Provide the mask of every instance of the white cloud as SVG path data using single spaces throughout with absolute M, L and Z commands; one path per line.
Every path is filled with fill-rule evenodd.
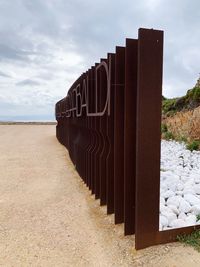
M 0 113 L 12 114 L 14 109 L 17 114 L 22 115 L 27 113 L 39 115 L 54 112 L 54 105 L 56 101 L 65 96 L 69 87 L 79 75 L 108 53 L 114 51 L 116 45 L 124 45 L 126 37 L 137 38 L 137 28 L 142 27 L 161 29 L 165 30 L 164 61 L 164 78 L 163 83 L 164 95 L 171 97 L 185 94 L 186 90 L 192 87 L 195 83 L 199 73 L 200 51 L 199 47 L 200 39 L 200 25 L 199 18 L 200 2 L 196 0 L 190 1 L 186 0 L 168 1 L 159 0 L 139 1 L 123 0 L 125 1 L 87 0 L 83 1 L 77 0 L 14 0 L 0 0 Z

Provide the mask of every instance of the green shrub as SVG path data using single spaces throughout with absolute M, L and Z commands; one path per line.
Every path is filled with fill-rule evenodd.
M 181 136 L 177 138 L 177 141 L 187 143 L 187 138 L 185 136 Z
M 175 105 L 176 101 L 176 98 L 172 98 L 174 99 L 167 99 L 163 100 L 162 108 L 164 113 L 168 113 L 170 111 L 175 111 L 176 109 Z
M 191 151 L 196 150 L 198 150 L 200 145 L 200 141 L 195 141 L 197 140 L 191 142 L 190 144 L 189 142 L 187 146 L 186 147 L 187 149 Z
M 187 245 L 189 245 L 193 247 L 198 251 L 200 252 L 200 230 L 197 230 L 192 233 L 188 235 L 184 234 L 182 235 L 178 235 L 177 238 L 178 241 L 183 243 Z
M 161 133 L 166 133 L 168 131 L 167 126 L 166 124 L 161 124 Z
M 174 134 L 173 136 L 172 132 L 168 131 L 164 133 L 164 138 L 167 140 L 173 140 L 174 138 Z
M 188 90 L 186 96 L 185 96 L 187 100 L 193 100 L 197 101 L 200 100 L 200 89 L 199 87 L 195 87 L 192 89 Z
M 194 87 L 193 100 L 198 101 L 200 101 L 200 88 L 198 87 L 196 87 L 195 89 Z
M 200 87 L 194 87 L 194 88 L 187 91 L 186 95 L 181 97 L 169 99 L 163 97 L 162 106 L 162 112 L 168 116 L 172 116 L 177 112 L 182 110 L 186 110 L 190 109 L 195 108 L 200 105 Z

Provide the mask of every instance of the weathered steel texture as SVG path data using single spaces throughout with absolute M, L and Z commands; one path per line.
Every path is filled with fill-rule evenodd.
M 96 135 L 94 129 L 94 117 L 87 117 L 89 121 L 91 137 L 90 135 L 91 140 L 90 138 L 91 145 L 89 151 L 89 160 L 88 164 L 89 172 L 88 176 L 91 182 L 91 187 L 92 193 L 95 193 L 95 188 L 94 169 L 94 151 L 96 146 L 97 140 Z M 95 94 L 94 89 L 95 81 L 94 76 L 95 78 L 95 69 L 93 66 L 90 71 L 89 82 L 90 86 L 89 89 L 90 87 L 89 93 L 90 91 L 90 105 L 91 109 L 90 112 L 93 112 L 95 107 L 95 100 L 94 102 Z
M 107 155 L 106 164 L 106 175 L 107 179 L 106 183 L 106 187 L 107 193 L 106 191 L 107 205 L 107 214 L 111 214 L 114 213 L 114 112 L 115 104 L 114 106 L 115 92 L 115 54 L 108 53 L 108 58 L 107 58 L 109 66 L 110 74 L 109 72 L 110 82 L 110 113 L 108 117 L 107 115 L 107 133 L 109 145 L 109 150 Z
M 92 158 L 92 149 L 94 146 L 95 142 L 94 138 L 94 134 L 92 130 L 92 124 L 91 117 L 88 117 L 89 128 L 90 132 L 90 143 L 88 161 L 88 174 L 86 178 L 86 183 L 89 187 L 89 189 L 93 187 L 94 185 L 93 181 L 92 168 L 93 165 L 91 164 Z M 92 112 L 94 108 L 94 71 L 95 71 L 93 67 L 89 70 L 87 82 L 88 88 L 88 93 L 87 91 L 88 97 L 88 106 L 89 112 Z
M 124 99 L 125 77 L 125 47 L 116 47 L 115 68 L 115 81 L 114 114 L 114 134 L 115 132 L 114 141 L 114 203 L 115 223 L 122 223 L 124 220 Z
M 200 227 L 188 227 L 159 232 L 160 149 L 160 135 L 161 113 L 163 47 L 163 31 L 140 29 L 138 39 L 126 39 L 126 47 L 116 47 L 116 54 L 108 54 L 107 58 L 102 60 L 78 78 L 70 88 L 66 97 L 56 103 L 55 111 L 57 120 L 56 135 L 59 141 L 68 149 L 70 157 L 79 174 L 96 199 L 100 198 L 100 205 L 107 205 L 107 214 L 114 213 L 115 223 L 124 223 L 124 234 L 135 234 L 135 245 L 137 250 L 152 245 L 175 241 L 178 234 L 183 233 L 188 233 Z
M 95 116 L 95 123 L 94 125 L 97 138 L 96 147 L 94 157 L 94 170 L 95 188 L 95 196 L 96 198 L 100 198 L 100 172 L 99 167 L 100 155 L 103 145 L 102 137 L 100 131 L 100 118 L 99 116 Z M 98 88 L 100 88 L 100 80 L 98 76 L 100 74 L 96 72 L 95 76 L 96 90 L 97 90 L 96 95 L 96 99 L 100 99 L 100 97 L 98 94 Z M 95 101 L 96 107 L 97 109 L 94 110 L 96 111 L 99 107 Z M 102 205 L 102 202 L 101 203 Z
M 100 128 L 101 142 L 102 146 L 99 155 L 99 167 L 100 187 L 100 203 L 101 205 L 105 205 L 107 201 L 106 194 L 106 186 L 107 176 L 106 165 L 107 155 L 109 151 L 109 143 L 107 133 L 107 114 L 105 113 L 104 115 L 100 117 Z M 99 73 L 100 82 L 99 95 L 100 100 L 99 103 L 99 107 L 101 111 L 104 107 L 106 101 L 107 95 L 108 85 L 109 87 L 107 80 L 107 76 L 103 65 L 100 64 Z M 101 62 L 107 62 L 104 58 Z
M 126 39 L 125 67 L 125 86 L 124 101 L 125 105 L 124 110 L 124 227 L 125 235 L 131 234 L 135 234 L 135 190 L 136 168 L 136 121 L 137 91 L 137 71 L 138 45 L 138 40 L 130 39 Z
M 138 51 L 138 78 L 137 107 L 137 123 L 136 132 L 137 136 L 136 147 L 136 207 L 135 230 L 135 241 L 136 249 L 142 248 L 154 244 L 156 239 L 156 233 L 159 228 L 159 208 L 160 186 L 160 149 L 161 127 L 161 114 L 162 92 L 162 73 L 163 51 L 163 31 L 158 31 L 141 29 L 139 30 Z

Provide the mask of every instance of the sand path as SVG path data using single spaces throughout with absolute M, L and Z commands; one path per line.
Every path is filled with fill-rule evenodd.
M 134 236 L 123 237 L 123 225 L 113 225 L 113 216 L 107 216 L 105 207 L 99 207 L 99 201 L 95 200 L 77 174 L 68 156 L 66 149 L 58 143 L 55 137 L 55 125 L 0 125 L 0 266 L 8 267 L 37 266 L 112 266 L 170 266 L 189 266 L 200 266 L 200 254 L 192 249 L 177 243 L 153 247 L 135 252 L 134 247 Z

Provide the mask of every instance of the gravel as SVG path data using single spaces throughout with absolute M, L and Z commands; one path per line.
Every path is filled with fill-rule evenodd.
M 200 151 L 194 151 L 192 152 L 186 149 L 185 143 L 180 143 L 173 141 L 168 141 L 162 140 L 161 145 L 161 167 L 160 190 L 160 230 L 165 230 L 175 228 L 197 225 L 200 224 L 198 217 L 200 214 Z
M 113 215 L 107 216 L 105 207 L 100 207 L 99 202 L 91 194 L 76 172 L 64 147 L 57 142 L 55 135 L 55 125 L 0 125 L 0 253 L 0 266 L 7 267 L 50 267 L 99 266 L 136 267 L 140 266 L 157 267 L 167 267 L 171 266 L 182 267 L 200 266 L 200 254 L 192 248 L 186 247 L 179 243 L 173 243 L 151 247 L 138 251 L 134 250 L 134 236 L 124 236 L 124 224 L 114 225 Z

